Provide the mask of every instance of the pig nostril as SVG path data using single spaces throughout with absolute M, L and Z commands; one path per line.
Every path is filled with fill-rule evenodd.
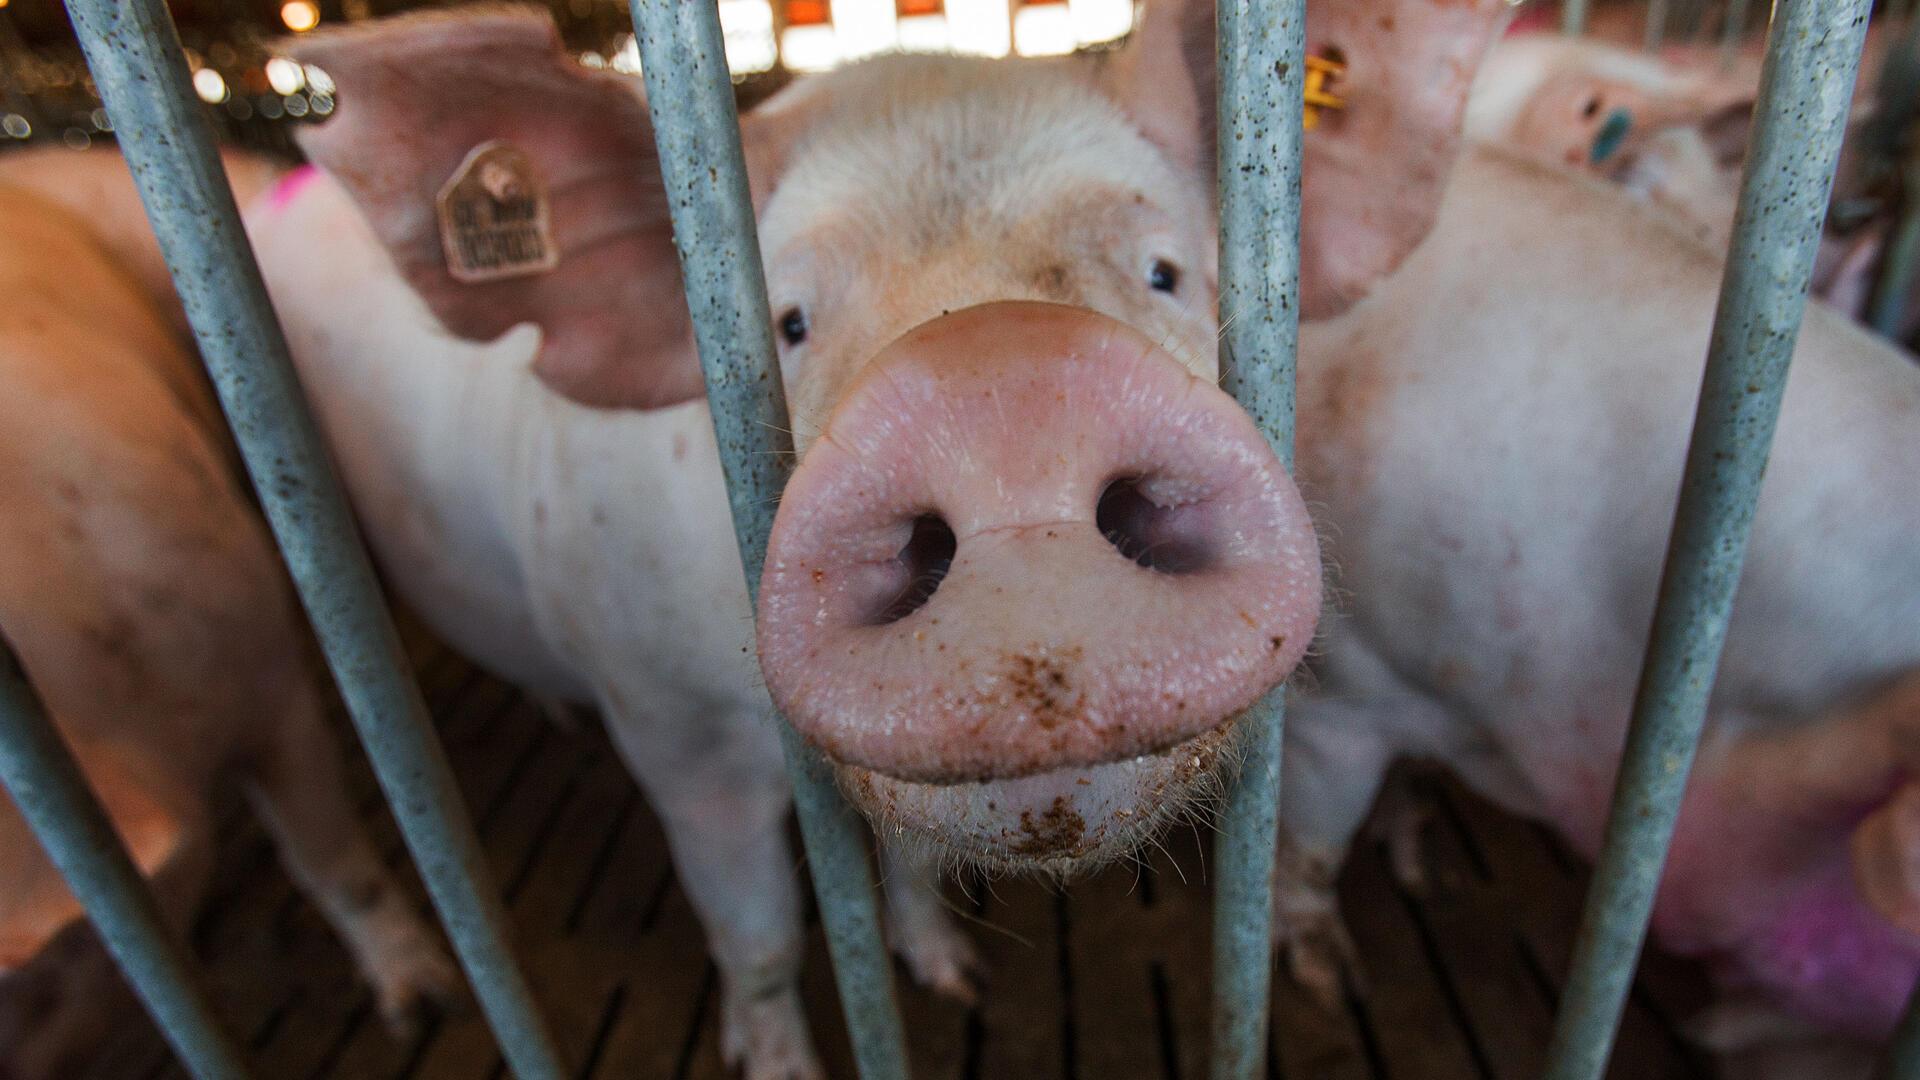
M 935 515 L 923 515 L 915 520 L 910 538 L 897 557 L 906 570 L 906 583 L 901 592 L 888 602 L 874 620 L 876 626 L 897 622 L 923 607 L 931 599 L 950 569 L 957 547 L 957 538 L 945 521 Z
M 1145 568 L 1173 575 L 1191 573 L 1204 569 L 1212 559 L 1206 544 L 1194 532 L 1194 517 L 1189 508 L 1162 508 L 1143 493 L 1139 478 L 1121 478 L 1110 483 L 1100 497 L 1096 510 L 1096 525 L 1109 542 L 1126 558 Z

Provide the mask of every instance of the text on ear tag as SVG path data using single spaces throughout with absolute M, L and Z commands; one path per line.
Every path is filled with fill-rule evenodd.
M 436 200 L 438 221 L 449 274 L 459 282 L 481 282 L 548 272 L 558 266 L 559 254 L 552 238 L 547 188 L 528 154 L 504 141 L 494 140 L 475 147 L 439 192 Z
M 1344 63 L 1331 59 L 1309 54 L 1305 59 L 1304 97 L 1305 109 L 1302 129 L 1312 131 L 1318 126 L 1321 108 L 1344 109 L 1347 103 L 1345 99 L 1334 94 L 1329 88 L 1331 83 L 1345 74 L 1346 70 Z

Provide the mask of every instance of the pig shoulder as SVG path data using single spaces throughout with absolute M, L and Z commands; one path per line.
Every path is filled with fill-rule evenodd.
M 526 323 L 489 342 L 466 341 L 447 332 L 403 278 L 341 186 L 322 172 L 294 174 L 249 207 L 246 220 L 305 388 L 339 462 L 361 523 L 394 588 L 454 645 L 495 671 L 537 691 L 572 700 L 605 697 L 609 672 L 692 669 L 689 680 L 726 669 L 725 684 L 751 685 L 747 607 L 704 401 L 648 411 L 595 409 L 574 404 L 547 387 L 531 371 L 543 333 Z M 638 663 L 633 650 L 641 647 L 661 665 Z

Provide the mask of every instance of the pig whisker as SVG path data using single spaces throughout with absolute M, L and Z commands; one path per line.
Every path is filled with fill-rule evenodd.
M 1163 856 L 1184 885 L 1189 884 L 1182 869 L 1171 853 L 1162 843 L 1157 832 L 1147 836 L 1145 842 L 1149 844 Z
M 1034 948 L 1035 944 L 1033 940 L 1011 929 L 954 904 L 943 895 L 939 899 L 954 915 L 967 922 L 1003 936 L 1026 948 Z

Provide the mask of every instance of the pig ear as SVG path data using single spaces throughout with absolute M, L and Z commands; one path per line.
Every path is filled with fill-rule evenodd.
M 637 82 L 576 64 L 548 16 L 538 9 L 493 9 L 477 15 L 430 12 L 394 18 L 281 43 L 288 54 L 326 70 L 338 87 L 338 107 L 329 122 L 301 130 L 301 147 L 350 192 L 406 279 L 449 331 L 465 339 L 491 340 L 521 322 L 537 323 L 543 332 L 533 371 L 551 388 L 585 406 L 657 408 L 698 396 L 703 388 L 693 348 L 650 122 Z
M 8 883 L 0 892 L 0 976 L 25 965 L 67 926 L 85 916 L 83 909 L 5 794 L 0 792 L 0 880 Z M 88 780 L 144 876 L 151 878 L 178 853 L 186 836 L 182 822 L 112 753 L 93 751 L 83 745 L 75 748 Z
M 1505 0 L 1315 0 L 1307 6 L 1308 53 L 1343 63 L 1346 69 L 1324 88 L 1345 103 L 1343 108 L 1321 110 L 1315 128 L 1305 134 L 1302 227 L 1302 311 L 1308 319 L 1335 316 L 1363 296 L 1378 279 L 1395 269 L 1431 228 L 1448 175 L 1461 147 L 1464 106 L 1476 71 L 1512 8 Z M 1119 78 L 1136 80 L 1120 94 L 1152 138 L 1181 111 L 1198 123 L 1200 154 L 1210 158 L 1216 125 L 1215 25 L 1213 0 L 1148 0 L 1145 18 L 1129 51 L 1139 54 L 1117 66 Z M 1144 117 L 1138 104 L 1157 95 L 1161 101 Z M 1186 80 L 1166 76 L 1177 66 L 1186 72 Z

